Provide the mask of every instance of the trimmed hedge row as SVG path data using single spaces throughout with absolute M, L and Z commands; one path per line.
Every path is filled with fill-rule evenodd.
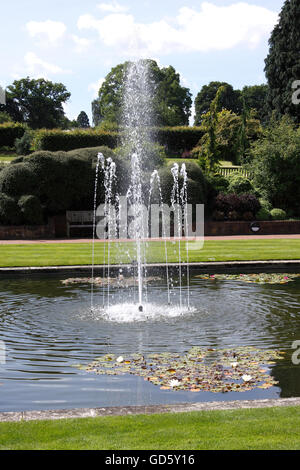
M 73 131 L 53 130 L 41 130 L 36 133 L 33 143 L 34 150 L 63 151 L 68 151 L 81 148 L 90 147 L 106 146 L 110 148 L 117 148 L 121 143 L 122 132 L 118 132 L 91 130 L 77 130 Z M 198 142 L 203 135 L 203 131 L 196 127 L 164 127 L 162 128 L 152 128 L 152 134 L 153 140 L 166 148 L 166 152 L 179 153 L 185 150 L 191 150 Z
M 40 130 L 35 135 L 33 142 L 33 146 L 34 150 L 61 151 L 69 151 L 82 148 L 87 148 L 105 146 L 113 149 L 119 145 L 120 135 L 115 132 L 103 132 L 88 130 L 85 131 L 81 130 L 70 131 L 56 130 Z
M 21 138 L 24 134 L 26 129 L 26 126 L 20 123 L 16 123 L 8 122 L 6 123 L 0 124 L 0 147 L 13 147 L 17 138 Z
M 172 153 L 181 153 L 186 150 L 191 151 L 198 143 L 204 134 L 203 130 L 198 127 L 179 126 L 181 127 L 167 127 L 157 128 L 153 130 L 153 140 L 157 141 L 159 144 L 164 146 L 167 152 Z

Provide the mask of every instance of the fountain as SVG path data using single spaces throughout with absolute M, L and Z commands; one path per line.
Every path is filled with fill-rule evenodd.
M 150 189 L 146 195 L 143 190 L 143 169 L 148 158 L 147 149 L 151 144 L 151 126 L 153 126 L 153 107 L 154 87 L 150 79 L 147 61 L 140 60 L 128 65 L 125 76 L 123 103 L 123 145 L 131 156 L 131 175 L 126 196 L 129 207 L 129 213 L 132 219 L 125 238 L 129 235 L 135 245 L 135 253 L 131 263 L 137 282 L 137 297 L 136 306 L 139 312 L 144 312 L 147 299 L 146 244 L 149 237 L 149 221 L 151 217 L 151 205 L 153 192 L 156 187 L 159 198 L 159 210 L 162 221 L 162 236 L 164 240 L 165 264 L 167 288 L 167 305 L 171 307 L 170 288 L 170 281 L 168 261 L 166 229 L 166 221 L 160 179 L 157 170 L 153 171 L 150 178 Z M 103 172 L 104 177 L 105 199 L 102 226 L 106 227 L 105 237 L 108 241 L 104 245 L 104 257 L 103 278 L 107 278 L 106 287 L 106 293 L 103 288 L 103 309 L 107 312 L 111 308 L 110 290 L 110 252 L 112 240 L 118 237 L 121 231 L 120 210 L 120 196 L 117 192 L 113 195 L 113 189 L 116 185 L 116 165 L 110 157 L 106 160 L 100 152 L 97 160 L 94 206 L 93 255 L 92 279 L 94 278 L 96 219 L 100 211 L 96 208 L 97 194 L 97 185 L 99 170 Z M 182 287 L 183 270 L 181 253 L 183 236 L 188 238 L 187 197 L 187 172 L 184 164 L 180 167 L 176 162 L 171 169 L 174 183 L 170 203 L 174 216 L 174 235 L 177 239 L 178 249 L 179 309 L 184 309 Z M 187 309 L 190 310 L 189 277 L 189 264 L 187 261 L 186 265 L 187 295 Z M 94 290 L 92 281 L 91 305 L 92 311 L 94 307 Z M 186 243 L 186 250 L 188 259 L 188 243 Z M 180 181 L 184 181 L 181 188 Z

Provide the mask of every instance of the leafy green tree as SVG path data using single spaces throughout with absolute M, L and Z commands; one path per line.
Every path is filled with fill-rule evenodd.
M 63 104 L 67 102 L 71 95 L 63 84 L 59 83 L 54 83 L 44 79 L 31 79 L 28 77 L 23 79 L 14 81 L 12 85 L 8 87 L 6 91 L 7 99 L 7 111 L 10 115 L 15 114 L 15 120 L 27 123 L 32 129 L 41 128 L 51 128 L 60 127 L 65 115 L 64 114 Z
M 220 158 L 220 153 L 218 148 L 217 141 L 216 131 L 218 123 L 218 111 L 219 103 L 221 96 L 225 89 L 222 85 L 217 91 L 215 98 L 212 101 L 210 105 L 210 109 L 208 113 L 206 113 L 202 120 L 202 126 L 205 132 L 197 147 L 192 151 L 193 156 L 198 157 L 199 163 L 202 169 L 206 172 L 211 173 L 215 171 Z
M 269 40 L 269 53 L 265 61 L 265 71 L 269 87 L 268 96 L 267 98 L 270 111 L 275 111 L 276 117 L 280 117 L 286 114 L 292 117 L 296 123 L 300 123 L 300 105 L 293 102 L 292 98 L 293 92 L 292 86 L 294 82 L 300 79 L 300 56 L 299 52 L 300 36 L 300 4 L 299 0 L 286 0 L 281 11 L 278 24 L 275 27 Z
M 12 120 L 10 116 L 7 112 L 3 111 L 1 112 L 0 113 L 0 124 L 3 124 L 5 122 L 10 122 Z
M 260 122 L 249 114 L 244 116 L 240 116 L 230 111 L 224 109 L 216 114 L 213 120 L 214 124 L 212 127 L 211 118 L 211 114 L 209 113 L 203 117 L 202 127 L 205 133 L 197 146 L 191 153 L 201 161 L 206 160 L 208 153 L 208 145 L 210 148 L 210 152 L 216 156 L 215 161 L 215 167 L 219 159 L 233 162 L 234 164 L 238 164 L 244 161 L 244 156 L 246 152 L 250 147 L 251 143 L 259 138 L 262 132 Z M 204 166 L 208 166 L 204 162 Z
M 211 104 L 216 97 L 218 91 L 222 86 L 223 88 L 222 94 L 219 96 L 217 112 L 223 110 L 221 109 L 226 109 L 240 115 L 242 108 L 240 99 L 241 93 L 239 90 L 234 90 L 232 86 L 225 82 L 221 82 L 215 81 L 210 83 L 207 85 L 203 86 L 199 93 L 197 95 L 195 101 L 195 126 L 201 125 L 203 116 L 209 112 Z
M 100 124 L 103 119 L 103 117 L 101 114 L 100 107 L 100 103 L 99 99 L 94 99 L 91 105 L 92 111 L 93 126 L 94 125 L 96 127 Z
M 89 119 L 87 115 L 84 111 L 81 111 L 77 118 L 77 121 L 78 127 L 83 128 L 89 128 L 90 126 Z
M 262 85 L 246 86 L 243 88 L 241 93 L 243 106 L 243 111 L 245 106 L 246 106 L 248 110 L 252 110 L 256 111 L 257 117 L 262 123 L 266 123 L 268 121 L 269 115 L 267 107 L 267 101 L 268 85 L 264 84 L 260 84 Z
M 180 85 L 180 77 L 172 66 L 161 69 L 154 60 L 146 59 L 149 69 L 149 86 L 154 90 L 153 107 L 153 120 L 155 125 L 171 126 L 188 125 L 191 112 L 191 107 L 192 101 L 189 89 Z M 102 120 L 120 124 L 122 121 L 122 102 L 123 102 L 125 78 L 127 69 L 130 65 L 129 61 L 114 67 L 106 77 L 99 91 L 99 98 L 92 102 L 93 118 L 94 125 L 98 125 Z
M 294 213 L 294 215 L 300 216 L 300 128 L 295 126 L 291 119 L 286 116 L 277 122 L 272 121 L 270 126 L 263 131 L 263 135 L 252 147 L 251 152 L 253 160 L 250 165 L 250 169 L 253 176 L 254 185 L 266 200 L 270 201 L 273 207 L 280 208 Z

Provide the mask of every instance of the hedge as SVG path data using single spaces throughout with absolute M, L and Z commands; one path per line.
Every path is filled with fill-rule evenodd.
M 63 151 L 69 151 L 81 148 L 106 146 L 113 149 L 119 145 L 120 135 L 115 132 L 102 132 L 90 130 L 83 131 L 83 130 L 68 131 L 58 130 L 41 130 L 36 133 L 33 142 L 33 146 L 34 150 Z
M 196 146 L 203 135 L 204 131 L 198 127 L 178 126 L 180 127 L 165 127 L 157 128 L 153 129 L 153 140 L 157 141 L 161 145 L 163 145 L 168 153 L 180 153 L 186 150 L 190 151 Z
M 1 124 L 0 125 L 0 147 L 14 147 L 15 141 L 17 138 L 21 138 L 24 134 L 26 129 L 26 126 L 20 123 L 16 123 L 9 122 Z
M 73 131 L 53 130 L 41 130 L 36 133 L 33 143 L 34 150 L 63 151 L 68 151 L 80 148 L 106 146 L 111 148 L 115 148 L 121 144 L 122 140 L 122 132 L 117 132 L 93 130 L 77 130 Z M 198 143 L 204 132 L 198 127 L 185 127 L 171 127 L 153 128 L 151 131 L 153 140 L 163 146 L 168 153 L 180 153 L 186 150 L 190 151 Z

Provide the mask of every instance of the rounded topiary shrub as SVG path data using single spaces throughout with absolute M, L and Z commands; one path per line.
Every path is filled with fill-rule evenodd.
M 25 194 L 37 194 L 38 179 L 35 173 L 31 167 L 26 163 L 21 162 L 13 165 L 7 165 L 5 169 L 0 173 L 0 192 L 1 192 L 13 197 L 19 197 Z
M 110 157 L 110 158 L 114 159 L 114 155 L 115 155 L 114 151 L 110 148 L 105 146 L 102 146 L 98 147 L 92 147 L 76 149 L 71 151 L 67 152 L 68 157 L 74 157 L 90 161 L 92 163 L 97 163 L 97 159 L 98 153 L 102 153 L 106 159 Z
M 271 216 L 270 211 L 265 208 L 266 207 L 261 207 L 261 209 L 257 212 L 256 217 L 256 219 L 261 221 L 266 220 L 270 220 Z
M 206 200 L 205 199 L 205 192 L 203 187 L 199 182 L 192 179 L 188 179 L 187 182 L 187 187 L 188 203 L 191 204 L 205 204 Z
M 31 225 L 41 225 L 43 222 L 43 210 L 41 204 L 39 200 L 36 196 L 30 195 L 24 195 L 19 199 L 18 204 L 22 214 L 24 223 Z
M 210 184 L 211 190 L 215 191 L 217 193 L 226 193 L 229 185 L 229 182 L 227 178 L 218 173 L 214 174 L 209 176 L 208 179 L 208 183 Z
M 238 174 L 235 174 L 228 176 L 228 181 L 229 183 L 228 188 L 228 192 L 233 193 L 239 194 L 248 193 L 255 190 L 254 189 L 250 180 L 246 177 L 242 175 Z
M 287 217 L 287 215 L 285 211 L 281 209 L 275 208 L 271 210 L 270 213 L 273 220 L 285 220 Z
M 15 200 L 11 197 L 3 193 L 0 193 L 0 224 L 5 225 L 17 225 L 21 224 L 22 220 L 22 215 L 19 207 Z

